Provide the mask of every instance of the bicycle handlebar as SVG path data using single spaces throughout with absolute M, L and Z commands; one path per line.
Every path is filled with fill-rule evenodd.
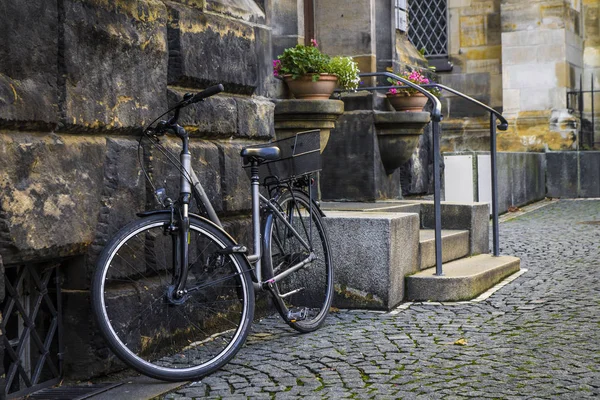
M 164 115 L 174 110 L 174 115 L 167 121 L 160 121 L 153 129 L 149 127 L 146 129 L 153 132 L 151 133 L 156 136 L 162 136 L 168 133 L 178 136 L 185 135 L 185 130 L 177 124 L 181 109 L 195 103 L 202 101 L 207 98 L 217 94 L 224 90 L 224 86 L 222 84 L 218 84 L 205 89 L 205 90 L 194 95 L 188 94 L 184 95 L 183 100 L 169 110 Z
M 210 87 L 203 91 L 199 93 L 198 93 L 192 97 L 188 104 L 192 104 L 203 100 L 204 99 L 219 93 L 223 91 L 224 90 L 224 86 L 222 84 L 218 84 Z

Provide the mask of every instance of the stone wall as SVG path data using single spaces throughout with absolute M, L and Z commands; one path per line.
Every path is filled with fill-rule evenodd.
M 581 73 L 583 43 L 580 20 L 581 5 L 579 1 L 542 1 L 520 2 L 503 0 L 502 5 L 502 22 L 504 109 L 506 115 L 515 121 L 511 131 L 502 136 L 501 147 L 506 150 L 520 146 L 526 150 L 557 150 L 574 148 L 576 139 L 575 133 L 576 119 L 566 109 L 566 91 L 576 86 L 576 78 Z
M 494 108 L 502 108 L 502 57 L 500 0 L 448 0 L 448 24 L 449 28 L 448 45 L 449 60 L 454 64 L 452 72 L 439 74 L 441 83 L 466 94 Z M 486 111 L 459 97 L 446 93 L 442 98 L 442 102 L 445 119 L 443 127 L 444 132 L 442 147 L 443 151 L 483 150 L 489 147 L 484 138 L 489 138 L 489 130 L 487 126 L 489 119 Z
M 450 0 L 448 4 L 449 16 L 449 54 L 455 68 L 451 73 L 440 73 L 442 82 L 502 111 L 511 120 L 510 129 L 498 135 L 498 149 L 505 151 L 536 151 L 570 149 L 576 148 L 576 128 L 579 121 L 566 107 L 566 92 L 578 86 L 578 79 L 587 64 L 594 65 L 597 1 L 534 0 L 526 2 L 514 0 Z M 443 96 L 447 116 L 444 129 L 446 133 L 442 146 L 445 151 L 488 150 L 489 140 L 487 113 L 454 96 Z
M 600 89 L 600 3 L 596 0 L 584 0 L 583 3 L 584 32 L 585 44 L 583 56 L 583 86 L 584 90 L 590 90 L 593 82 L 594 90 Z M 594 112 L 595 133 L 594 141 L 600 142 L 600 104 L 600 96 L 596 93 L 595 97 Z M 587 122 L 591 127 L 592 115 L 591 99 L 590 95 L 586 95 L 584 104 L 585 106 L 582 124 Z M 596 143 L 594 148 L 599 149 L 600 143 Z
M 212 84 L 223 83 L 227 92 L 187 109 L 179 122 L 192 133 L 192 151 L 198 172 L 217 211 L 237 238 L 247 243 L 250 201 L 248 180 L 240 164 L 239 149 L 251 141 L 265 141 L 273 136 L 273 105 L 268 99 L 276 90 L 271 71 L 271 30 L 266 25 L 266 14 L 256 2 L 247 0 L 207 1 L 192 0 L 170 1 L 148 0 L 66 0 L 55 2 L 27 2 L 7 0 L 0 5 L 0 12 L 5 16 L 0 38 L 0 126 L 0 251 L 4 267 L 53 260 L 61 261 L 64 274 L 65 371 L 69 377 L 85 377 L 107 370 L 107 355 L 89 318 L 89 279 L 96 255 L 114 232 L 135 217 L 135 212 L 154 207 L 152 191 L 138 165 L 138 138 L 142 128 L 187 92 L 196 92 Z M 177 171 L 156 152 L 145 154 L 144 162 L 158 186 L 166 186 L 174 197 Z M 166 138 L 165 145 L 177 154 L 179 150 L 175 141 Z

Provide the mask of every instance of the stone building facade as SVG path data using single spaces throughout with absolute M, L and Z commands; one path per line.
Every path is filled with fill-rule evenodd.
M 142 128 L 186 92 L 194 92 L 216 83 L 224 83 L 225 92 L 185 111 L 181 122 L 193 136 L 192 150 L 208 193 L 227 228 L 242 242 L 249 243 L 249 190 L 246 174 L 240 167 L 239 150 L 248 143 L 264 142 L 274 137 L 274 99 L 287 97 L 285 86 L 272 77 L 271 62 L 285 48 L 315 37 L 326 54 L 354 56 L 363 72 L 401 70 L 407 66 L 425 67 L 427 63 L 400 28 L 397 7 L 401 2 L 390 0 L 83 0 L 32 1 L 4 0 L 0 5 L 3 18 L 0 42 L 0 270 L 5 270 L 0 287 L 0 300 L 34 292 L 35 277 L 21 273 L 28 267 L 40 272 L 61 269 L 57 278 L 62 291 L 63 365 L 66 376 L 82 378 L 107 371 L 107 353 L 89 317 L 89 285 L 95 257 L 110 236 L 142 210 L 154 207 L 152 191 L 138 165 L 138 138 Z M 511 119 L 511 129 L 499 138 L 500 149 L 510 150 L 572 149 L 575 145 L 574 119 L 566 109 L 565 91 L 575 86 L 578 74 L 597 73 L 600 68 L 598 0 L 532 0 L 448 0 L 448 56 L 455 69 L 438 73 L 442 82 L 503 110 Z M 446 114 L 444 147 L 449 150 L 484 148 L 487 119 L 457 98 L 444 97 Z M 144 159 L 157 183 L 172 188 L 176 172 L 156 153 Z M 27 324 L 14 313 L 5 316 L 14 332 L 23 332 Z M 365 101 L 373 108 L 389 109 L 382 92 Z M 416 157 L 426 166 L 428 142 L 426 134 Z M 7 361 L 11 352 L 6 340 L 0 346 Z M 427 191 L 427 178 L 418 190 Z
M 471 95 L 501 110 L 511 123 L 508 132 L 500 134 L 498 138 L 499 149 L 505 151 L 520 151 L 573 150 L 579 148 L 577 133 L 580 122 L 577 114 L 567 108 L 567 92 L 579 88 L 581 76 L 584 90 L 590 90 L 592 74 L 596 88 L 600 82 L 597 74 L 600 61 L 598 54 L 598 10 L 600 2 L 596 0 L 536 0 L 527 2 L 511 0 L 449 0 L 447 4 L 449 23 L 449 58 L 454 65 L 453 72 L 440 74 L 443 83 Z M 488 119 L 461 118 L 478 116 L 466 105 L 453 106 L 454 97 L 448 97 L 446 108 L 449 112 L 446 129 L 448 136 L 444 147 L 446 151 L 486 150 L 487 132 L 483 127 Z M 591 119 L 589 113 L 583 118 Z

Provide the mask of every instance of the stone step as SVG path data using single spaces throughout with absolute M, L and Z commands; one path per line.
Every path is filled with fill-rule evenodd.
M 419 215 L 415 213 L 381 212 L 329 211 L 324 219 L 329 238 L 335 273 L 335 287 L 334 306 L 338 308 L 365 308 L 390 310 L 404 299 L 405 276 L 419 271 L 417 265 L 419 241 Z
M 405 291 L 407 300 L 422 301 L 458 301 L 472 299 L 490 288 L 508 276 L 520 270 L 520 259 L 512 256 L 503 256 L 495 257 L 489 254 L 485 254 L 453 261 L 443 265 L 443 276 L 435 276 L 435 268 L 430 268 L 406 277 L 406 284 Z
M 468 255 L 470 250 L 470 236 L 468 230 L 442 230 L 442 262 L 444 263 L 464 257 Z M 421 229 L 419 235 L 419 250 L 420 256 L 419 269 L 422 270 L 436 266 L 435 251 L 435 230 L 429 229 Z

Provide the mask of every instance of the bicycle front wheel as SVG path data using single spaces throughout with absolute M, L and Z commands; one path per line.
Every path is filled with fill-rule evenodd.
M 324 225 L 319 211 L 315 205 L 310 203 L 309 197 L 302 192 L 294 190 L 290 191 L 285 190 L 276 200 L 286 220 L 300 237 L 295 236 L 291 229 L 273 213 L 267 215 L 264 227 L 264 235 L 265 241 L 263 262 L 266 281 L 307 260 L 312 250 L 316 258 L 272 285 L 276 308 L 288 325 L 300 332 L 310 332 L 319 328 L 324 322 L 330 308 L 333 296 L 333 270 L 329 245 Z
M 254 310 L 254 291 L 249 273 L 250 265 L 244 256 L 223 250 L 235 243 L 219 229 L 197 218 L 191 218 L 189 237 L 189 273 L 185 283 L 186 295 L 175 296 L 174 287 L 180 276 L 178 263 L 174 261 L 178 237 L 169 227 L 171 220 L 170 215 L 160 214 L 145 217 L 126 226 L 109 242 L 99 257 L 92 287 L 92 302 L 94 314 L 102 335 L 113 352 L 129 366 L 145 375 L 162 380 L 181 381 L 197 379 L 218 369 L 230 360 L 242 346 L 250 329 Z

